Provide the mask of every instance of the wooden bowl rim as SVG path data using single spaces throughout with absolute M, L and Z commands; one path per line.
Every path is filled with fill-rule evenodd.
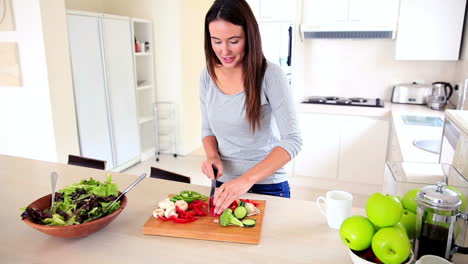
M 76 225 L 60 226 L 53 226 L 38 224 L 31 221 L 30 219 L 26 218 L 25 218 L 21 220 L 33 227 L 35 227 L 43 229 L 52 229 L 75 228 L 85 228 L 83 227 L 94 225 L 103 222 L 107 221 L 107 220 L 115 215 L 117 215 L 126 207 L 127 203 L 127 198 L 125 194 L 124 194 L 121 199 L 121 203 L 120 208 L 115 211 L 111 214 L 106 216 L 89 222 Z M 49 194 L 37 199 L 29 204 L 28 207 L 39 200 L 43 199 L 47 197 L 51 196 L 51 194 Z

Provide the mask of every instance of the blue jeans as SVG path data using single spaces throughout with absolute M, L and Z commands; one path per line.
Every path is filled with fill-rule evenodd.
M 290 198 L 290 187 L 288 181 L 283 182 L 274 184 L 254 184 L 248 192 L 249 193 L 253 193 L 267 195 L 282 197 L 286 198 Z M 224 182 L 216 181 L 216 187 L 220 187 L 223 183 Z

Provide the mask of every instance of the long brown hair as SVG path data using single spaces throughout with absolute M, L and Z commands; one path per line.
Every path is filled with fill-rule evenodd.
M 211 43 L 211 36 L 209 30 L 209 24 L 217 19 L 221 19 L 242 27 L 245 33 L 246 41 L 244 57 L 242 63 L 244 84 L 246 115 L 253 133 L 261 126 L 261 86 L 267 64 L 262 49 L 260 33 L 254 14 L 245 0 L 216 0 L 207 13 L 205 19 L 204 47 L 207 69 L 211 77 L 216 81 L 217 79 L 214 69 L 223 65 L 217 57 L 213 50 Z

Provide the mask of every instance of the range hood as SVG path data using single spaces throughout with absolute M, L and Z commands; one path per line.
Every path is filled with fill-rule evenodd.
M 397 24 L 399 12 L 399 4 L 400 0 L 368 0 L 364 1 L 348 0 L 303 0 L 302 13 L 302 22 L 300 26 L 301 39 L 312 39 L 316 38 L 323 39 L 394 39 L 396 35 Z
M 359 25 L 342 25 L 326 26 L 322 27 L 312 26 L 305 24 L 300 24 L 301 37 L 304 39 L 394 39 L 396 34 L 396 29 L 377 27 L 371 27 Z

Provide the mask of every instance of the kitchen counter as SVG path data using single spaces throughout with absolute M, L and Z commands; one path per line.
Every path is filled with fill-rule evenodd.
M 171 193 L 176 193 L 188 188 L 208 195 L 209 187 L 148 178 L 143 181 L 127 194 L 128 200 L 127 207 L 116 220 L 102 230 L 87 237 L 76 239 L 63 239 L 48 236 L 33 229 L 20 220 L 20 210 L 34 200 L 50 192 L 50 172 L 55 171 L 59 174 L 57 188 L 77 182 L 84 178 L 92 177 L 102 181 L 106 178 L 106 171 L 61 164 L 0 155 L 0 198 L 4 203 L 0 212 L 3 238 L 0 247 L 0 263 L 48 263 L 52 262 L 81 263 L 226 263 L 309 263 L 352 263 L 345 245 L 341 242 L 338 231 L 328 228 L 325 218 L 320 214 L 315 202 L 295 200 L 247 193 L 244 198 L 267 200 L 260 245 L 254 245 L 143 235 L 142 228 L 156 206 L 157 202 Z M 114 181 L 123 189 L 136 179 L 135 175 L 112 173 Z M 364 208 L 353 208 L 353 214 L 364 214 Z
M 439 155 L 418 148 L 413 145 L 413 140 L 428 139 L 435 139 L 440 140 L 442 136 L 443 127 L 437 127 L 414 125 L 405 125 L 402 119 L 402 115 L 411 115 L 430 116 L 444 118 L 444 111 L 439 111 L 433 110 L 424 105 L 396 104 L 386 101 L 383 108 L 375 107 L 340 106 L 336 105 L 318 104 L 306 104 L 298 103 L 297 108 L 299 113 L 309 113 L 342 115 L 368 117 L 380 119 L 386 119 L 391 121 L 392 125 L 393 133 L 395 133 L 396 139 L 402 154 L 401 160 L 405 161 L 420 162 L 434 162 L 438 163 Z
M 427 116 L 444 118 L 444 111 L 439 111 L 433 110 L 423 105 L 393 104 L 391 106 L 391 117 L 393 133 L 395 133 L 396 138 L 400 148 L 403 161 L 416 162 L 428 162 L 439 163 L 439 155 L 420 149 L 413 145 L 413 140 L 422 140 L 426 139 L 433 140 L 441 140 L 443 131 L 443 127 L 416 125 L 406 125 L 401 117 L 404 115 L 408 115 Z

